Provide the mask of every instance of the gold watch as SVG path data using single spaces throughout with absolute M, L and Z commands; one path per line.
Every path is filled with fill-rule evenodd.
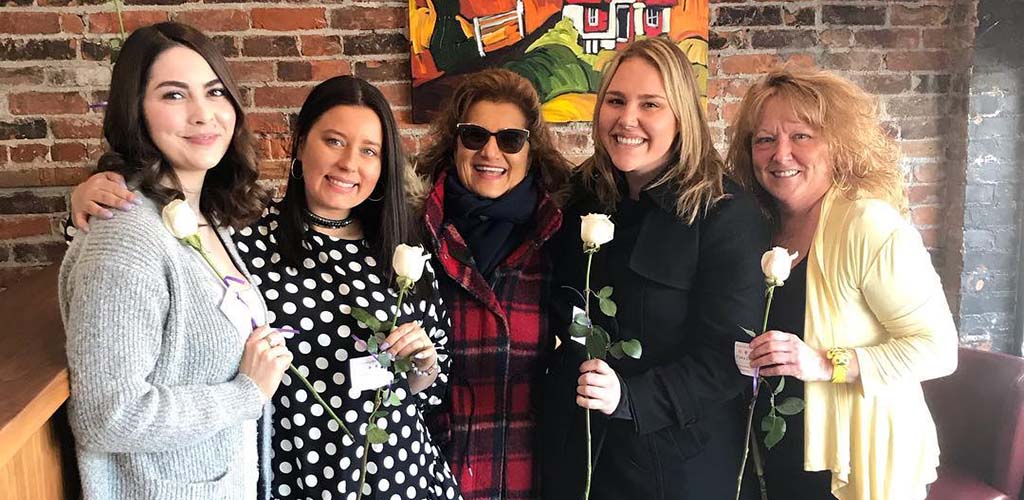
M 833 373 L 831 378 L 831 382 L 837 384 L 846 383 L 847 374 L 848 368 L 852 360 L 852 353 L 849 349 L 840 347 L 835 347 L 828 350 L 826 356 L 831 362 L 833 366 Z

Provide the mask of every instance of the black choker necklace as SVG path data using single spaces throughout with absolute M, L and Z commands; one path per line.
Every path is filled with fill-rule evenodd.
M 351 224 L 355 221 L 354 217 L 350 216 L 343 219 L 329 219 L 313 213 L 307 209 L 303 209 L 304 218 L 310 223 L 317 226 L 332 229 L 336 229 L 343 228 Z

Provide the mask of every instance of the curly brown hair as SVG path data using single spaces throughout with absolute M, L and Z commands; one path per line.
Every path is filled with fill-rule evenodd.
M 601 140 L 597 125 L 607 90 L 620 64 L 628 59 L 637 58 L 648 62 L 659 71 L 669 104 L 678 124 L 672 147 L 672 156 L 662 173 L 647 189 L 672 181 L 678 183 L 676 215 L 691 224 L 703 213 L 726 196 L 723 183 L 725 164 L 715 148 L 690 61 L 676 43 L 665 37 L 637 40 L 621 50 L 604 69 L 593 120 L 594 155 L 581 166 L 583 181 L 597 196 L 606 209 L 613 210 L 620 197 L 614 176 L 615 168 Z
M 772 71 L 752 86 L 743 98 L 733 127 L 727 159 L 733 176 L 739 183 L 756 194 L 771 217 L 778 220 L 774 200 L 755 179 L 752 155 L 752 141 L 768 99 L 777 97 L 790 105 L 800 120 L 820 131 L 827 141 L 833 172 L 833 185 L 850 199 L 875 198 L 885 201 L 905 215 L 908 208 L 904 188 L 904 177 L 900 165 L 900 151 L 895 141 L 887 135 L 879 120 L 877 99 L 849 80 L 821 70 L 787 68 Z
M 558 205 L 565 201 L 569 177 L 574 166 L 556 148 L 553 135 L 543 118 L 539 96 L 529 80 L 514 72 L 504 69 L 488 69 L 466 76 L 456 88 L 450 99 L 431 122 L 430 133 L 435 141 L 415 159 L 417 173 L 426 176 L 433 183 L 443 171 L 453 165 L 457 146 L 456 125 L 463 121 L 469 110 L 476 102 L 485 101 L 516 104 L 526 117 L 526 127 L 529 132 L 529 169 L 539 173 L 540 184 Z

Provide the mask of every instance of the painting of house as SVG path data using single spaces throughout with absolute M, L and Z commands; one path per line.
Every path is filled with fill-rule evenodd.
M 413 120 L 419 123 L 428 121 L 464 75 L 489 67 L 503 67 L 519 73 L 532 82 L 541 97 L 545 119 L 552 122 L 589 121 L 592 117 L 601 68 L 627 43 L 642 37 L 666 36 L 676 42 L 689 57 L 701 88 L 706 93 L 707 70 L 708 0 L 409 0 Z
M 570 19 L 580 35 L 584 51 L 589 54 L 596 54 L 601 50 L 614 50 L 635 39 L 637 34 L 652 37 L 670 33 L 671 9 L 678 2 L 674 0 L 649 0 L 645 2 L 636 2 L 632 0 L 566 0 L 562 13 L 563 18 Z

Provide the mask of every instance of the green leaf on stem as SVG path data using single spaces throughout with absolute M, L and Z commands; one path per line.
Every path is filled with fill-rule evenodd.
M 391 365 L 392 361 L 390 354 L 386 352 L 382 352 L 377 355 L 377 360 L 380 365 L 385 369 L 389 369 Z
M 569 331 L 570 336 L 575 337 L 587 337 L 590 331 L 588 327 L 580 325 L 574 322 L 570 324 Z
M 780 394 L 783 390 L 785 386 L 786 377 L 780 377 L 778 385 L 773 391 L 773 396 L 776 396 Z
M 374 412 L 371 416 L 370 421 L 373 422 L 381 418 L 385 418 L 388 416 L 389 412 L 381 410 L 379 410 Z
M 804 402 L 802 399 L 795 397 L 788 397 L 775 407 L 780 414 L 789 416 L 799 414 L 804 408 Z
M 600 291 L 596 292 L 596 296 L 600 298 L 604 298 L 606 299 L 610 298 L 613 292 L 613 287 L 609 286 L 604 286 Z
M 610 299 L 606 298 L 599 298 L 599 303 L 598 301 L 599 308 L 603 314 L 610 317 L 614 317 L 617 312 L 617 306 L 615 302 Z
M 382 322 L 380 325 L 380 331 L 383 332 L 389 332 L 393 330 L 394 328 L 394 324 L 391 320 L 386 322 Z
M 375 317 L 367 311 L 363 309 L 355 307 L 351 307 L 351 316 L 355 318 L 358 321 L 366 325 L 372 331 L 377 332 L 381 331 L 381 322 Z
M 622 346 L 623 343 L 620 341 L 614 343 L 609 347 L 608 352 L 614 359 L 621 359 L 626 356 Z
M 393 391 L 391 391 L 388 398 L 388 405 L 393 407 L 401 405 L 401 398 Z
M 773 448 L 784 437 L 786 430 L 786 423 L 784 419 L 771 411 L 762 421 L 762 431 L 767 432 L 764 440 L 765 446 L 769 449 Z
M 578 312 L 573 318 L 573 322 L 583 326 L 590 327 L 592 323 L 586 314 L 582 312 Z
M 603 328 L 598 325 L 594 325 L 592 333 L 586 337 L 586 348 L 589 358 L 604 359 L 610 342 L 610 336 Z
M 579 312 L 573 319 L 569 327 L 569 334 L 573 337 L 586 337 L 590 332 L 590 327 L 591 323 L 585 314 Z
M 413 366 L 412 362 L 407 358 L 397 358 L 394 362 L 394 370 L 396 374 L 400 374 L 405 373 L 411 370 Z
M 757 336 L 758 334 L 755 332 L 751 330 L 744 327 L 740 326 L 741 330 L 743 330 L 748 336 L 752 337 L 752 338 Z
M 370 425 L 367 430 L 367 441 L 371 444 L 383 444 L 388 442 L 389 435 L 386 431 L 375 425 Z
M 371 353 L 371 354 L 379 352 L 379 345 L 376 336 L 372 335 L 367 339 L 367 352 Z
M 639 340 L 635 339 L 632 339 L 622 342 L 622 349 L 626 355 L 634 359 L 640 359 L 642 355 L 642 346 Z

